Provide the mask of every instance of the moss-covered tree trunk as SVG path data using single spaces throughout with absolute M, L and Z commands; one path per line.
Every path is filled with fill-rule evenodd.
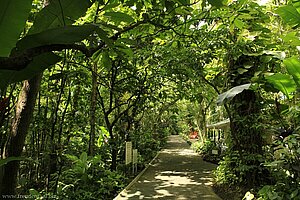
M 234 97 L 230 104 L 231 116 L 231 139 L 229 155 L 231 162 L 230 167 L 237 178 L 238 184 L 244 188 L 247 189 L 253 188 L 260 185 L 264 179 L 263 169 L 261 165 L 261 159 L 263 155 L 263 149 L 262 151 L 263 143 L 262 130 L 261 126 L 260 115 L 261 107 L 259 101 L 259 96 L 254 90 L 245 90 Z M 243 55 L 233 62 L 230 67 L 231 79 L 232 80 L 231 87 L 233 87 L 244 84 L 250 83 L 259 64 L 259 57 L 249 56 Z M 244 70 L 244 73 L 238 73 Z
M 38 75 L 33 78 L 29 80 L 24 81 L 22 89 L 20 93 L 18 101 L 16 107 L 16 114 L 12 124 L 11 135 L 6 147 L 5 156 L 8 157 L 17 157 L 21 156 L 25 142 L 26 137 L 32 117 L 38 92 L 40 87 L 41 79 L 42 75 Z M 15 194 L 16 192 L 17 181 L 17 177 L 19 169 L 19 161 L 11 161 L 5 165 L 4 170 L 4 174 L 1 187 L 1 195 L 6 195 Z
M 246 90 L 234 98 L 231 108 L 232 112 L 231 133 L 235 135 L 232 137 L 231 152 L 238 153 L 233 156 L 237 156 L 237 161 L 233 163 L 233 167 L 235 171 L 241 185 L 249 189 L 259 185 L 262 181 L 263 173 L 262 175 L 261 160 L 263 153 L 262 147 L 263 145 L 262 131 L 260 127 L 259 112 L 259 108 L 255 92 L 250 90 Z

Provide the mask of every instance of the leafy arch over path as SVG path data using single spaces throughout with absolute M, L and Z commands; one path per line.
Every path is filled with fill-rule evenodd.
M 260 173 L 266 169 L 261 158 L 263 153 L 265 126 L 298 127 L 297 117 L 289 121 L 287 115 L 296 105 L 299 83 L 298 54 L 295 48 L 300 42 L 297 31 L 299 23 L 298 3 L 294 1 L 274 11 L 271 6 L 260 6 L 255 2 L 246 0 L 234 1 L 150 0 L 53 0 L 41 10 L 41 0 L 27 1 L 1 1 L 0 9 L 5 14 L 0 16 L 0 28 L 8 31 L 0 33 L 0 47 L 0 79 L 1 96 L 0 103 L 0 128 L 6 128 L 5 133 L 0 135 L 0 146 L 5 156 L 18 157 L 22 152 L 23 145 L 28 143 L 28 156 L 35 156 L 44 153 L 51 159 L 37 157 L 39 170 L 45 164 L 47 168 L 46 172 L 37 171 L 45 177 L 45 187 L 47 191 L 57 192 L 61 174 L 58 168 L 64 166 L 60 161 L 66 154 L 74 153 L 73 161 L 79 160 L 81 153 L 83 163 L 80 180 L 82 184 L 75 187 L 89 189 L 87 179 L 95 184 L 86 173 L 90 162 L 102 162 L 100 168 L 112 176 L 122 166 L 125 140 L 133 140 L 135 146 L 141 150 L 145 157 L 151 155 L 150 150 L 160 148 L 167 132 L 192 131 L 198 130 L 206 138 L 206 124 L 227 118 L 232 121 L 231 132 L 227 138 L 228 154 L 220 168 L 221 182 L 239 184 L 250 189 L 254 185 L 262 183 Z M 13 110 L 16 94 L 19 89 L 31 97 L 30 112 L 35 120 L 30 128 L 31 115 L 27 115 L 25 131 L 13 132 L 11 141 L 8 129 L 11 125 L 6 113 L 14 114 Z M 268 118 L 259 114 L 259 111 L 269 112 L 282 119 Z M 19 23 L 12 24 L 9 17 L 13 13 L 18 13 L 14 19 Z M 17 166 L 15 161 L 5 163 L 6 168 Z M 35 85 L 35 92 L 30 94 L 28 83 Z M 16 113 L 21 113 L 27 106 L 17 106 Z M 250 184 L 245 181 L 255 171 L 255 175 Z M 41 71 L 45 74 L 39 91 L 40 75 Z M 18 82 L 26 79 L 24 86 L 21 90 Z M 14 116 L 17 127 L 21 115 Z M 284 25 L 274 13 L 278 13 L 284 20 Z M 25 95 L 20 95 L 18 105 L 27 101 L 20 99 Z M 13 144 L 19 148 L 13 156 Z M 217 107 L 216 102 L 223 103 L 224 107 Z M 286 59 L 285 55 L 297 55 Z M 16 169 L 11 177 L 17 176 Z M 292 30 L 287 35 L 284 30 Z M 38 96 L 38 106 L 34 106 Z M 54 180 L 56 188 L 51 188 Z M 27 165 L 21 169 L 30 169 Z M 78 146 L 74 147 L 75 138 Z M 88 145 L 88 153 L 84 152 Z M 63 152 L 64 148 L 71 152 Z M 8 98 L 9 105 L 5 106 Z

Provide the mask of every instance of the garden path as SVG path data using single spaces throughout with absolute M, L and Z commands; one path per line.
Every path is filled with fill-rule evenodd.
M 166 146 L 150 164 L 143 174 L 118 195 L 114 200 L 133 200 L 144 199 L 189 200 L 195 199 L 200 200 L 222 200 L 213 191 L 211 187 L 213 183 L 212 170 L 216 168 L 216 165 L 203 161 L 179 135 L 171 135 L 169 138 Z

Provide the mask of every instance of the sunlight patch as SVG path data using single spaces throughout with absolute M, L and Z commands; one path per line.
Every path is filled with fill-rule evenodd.
M 163 197 L 170 196 L 175 196 L 171 194 L 170 195 L 169 191 L 161 189 L 155 191 L 158 193 L 160 193 L 152 197 L 155 198 Z

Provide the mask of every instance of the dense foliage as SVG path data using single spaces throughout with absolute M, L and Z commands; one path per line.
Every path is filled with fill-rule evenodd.
M 299 45 L 300 2 L 296 0 L 282 1 L 257 1 L 239 0 L 235 1 L 209 0 L 63 0 L 2 0 L 0 4 L 0 153 L 0 194 L 30 194 L 37 198 L 49 196 L 61 199 L 112 199 L 132 178 L 131 165 L 125 165 L 125 142 L 130 141 L 139 152 L 138 169 L 142 169 L 164 145 L 169 134 L 180 134 L 187 136 L 198 132 L 198 142 L 192 145 L 205 157 L 219 163 L 216 173 L 216 186 L 230 193 L 229 188 L 235 188 L 237 198 L 258 199 L 300 199 L 299 93 L 300 79 Z M 209 131 L 207 125 L 227 119 L 231 122 L 226 131 Z

